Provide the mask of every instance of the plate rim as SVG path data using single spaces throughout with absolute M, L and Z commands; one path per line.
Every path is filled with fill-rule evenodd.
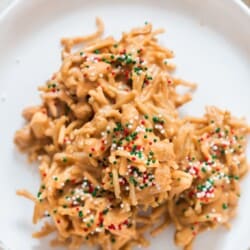
M 22 5 L 25 1 L 23 0 L 13 0 L 13 2 L 8 5 L 0 14 L 0 27 L 1 29 L 1 24 L 3 24 L 3 23 L 8 16 L 16 9 Z M 250 20 L 250 7 L 246 6 L 248 5 L 244 3 L 243 0 L 230 0 L 230 3 L 233 4 L 243 12 L 245 16 L 249 18 Z M 222 0 L 220 1 L 224 1 L 225 4 L 229 4 L 229 0 Z M 22 9 L 20 7 L 18 11 L 22 11 Z M 35 2 L 31 3 L 34 4 L 35 4 Z

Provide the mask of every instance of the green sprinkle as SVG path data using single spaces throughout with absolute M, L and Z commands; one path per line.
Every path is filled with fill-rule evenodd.
M 207 172 L 205 168 L 203 166 L 201 169 L 203 173 L 206 173 Z
M 107 208 L 103 210 L 103 214 L 106 215 L 109 211 L 109 209 Z
M 66 163 L 68 159 L 66 158 L 68 157 L 63 157 L 62 160 L 62 162 Z
M 144 138 L 147 139 L 149 137 L 146 135 L 144 135 Z
M 67 205 L 63 205 L 63 208 L 67 208 Z
M 156 143 L 157 141 L 156 137 L 153 141 Z
M 114 243 L 115 243 L 116 239 L 115 241 L 115 238 L 111 238 L 111 242 Z
M 152 119 L 153 123 L 154 121 L 155 123 L 160 121 L 161 120 L 157 117 L 155 115 Z
M 80 56 L 83 56 L 84 54 L 84 52 L 80 52 Z
M 148 79 L 146 80 L 150 80 L 154 79 L 150 76 L 145 77 Z
M 137 182 L 132 175 L 129 179 L 130 183 L 134 184 L 134 186 L 137 186 Z
M 100 50 L 97 49 L 95 50 L 94 51 L 95 54 L 100 54 Z
M 215 132 L 218 133 L 220 132 L 220 128 L 216 128 Z
M 54 214 L 57 213 L 57 209 L 54 209 L 53 212 Z
M 224 210 L 228 208 L 228 206 L 225 202 L 224 204 L 223 202 L 222 207 Z
M 118 44 L 114 44 L 114 46 L 112 47 L 117 48 L 118 46 Z
M 148 115 L 144 115 L 144 118 L 147 119 L 150 117 Z
M 92 193 L 92 196 L 95 197 L 96 197 L 98 189 L 96 187 Z
M 138 76 L 140 72 L 141 70 L 142 72 L 142 68 L 140 67 L 134 67 L 134 71 Z
M 37 197 L 39 198 L 40 197 L 42 193 L 40 192 L 38 192 Z

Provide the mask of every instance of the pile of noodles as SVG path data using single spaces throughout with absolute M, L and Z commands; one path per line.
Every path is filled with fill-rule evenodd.
M 222 224 L 226 225 L 235 212 L 240 193 L 238 180 L 247 172 L 246 151 L 246 138 L 249 128 L 244 120 L 232 117 L 229 112 L 225 112 L 213 107 L 208 108 L 204 118 L 190 118 L 180 119 L 177 108 L 191 100 L 191 93 L 179 94 L 176 89 L 180 84 L 186 86 L 188 91 L 194 89 L 195 85 L 174 77 L 171 73 L 175 66 L 168 61 L 174 56 L 173 51 L 159 45 L 155 36 L 163 30 L 152 30 L 151 24 L 147 24 L 143 27 L 133 29 L 128 33 L 124 33 L 118 42 L 112 37 L 100 38 L 104 30 L 102 21 L 97 19 L 97 32 L 88 36 L 62 39 L 62 66 L 40 89 L 42 102 L 41 106 L 29 107 L 22 112 L 27 124 L 15 134 L 15 142 L 19 149 L 28 154 L 30 161 L 39 161 L 41 184 L 36 197 L 22 189 L 17 193 L 30 199 L 35 203 L 33 223 L 44 220 L 44 225 L 39 232 L 34 233 L 33 237 L 42 237 L 56 231 L 56 236 L 51 244 L 67 246 L 71 249 L 77 249 L 83 244 L 97 245 L 106 250 L 127 250 L 136 245 L 146 246 L 150 244 L 142 235 L 149 229 L 154 236 L 170 223 L 174 223 L 176 227 L 175 242 L 190 250 L 195 235 L 201 231 Z M 83 48 L 77 51 L 74 46 L 80 44 Z

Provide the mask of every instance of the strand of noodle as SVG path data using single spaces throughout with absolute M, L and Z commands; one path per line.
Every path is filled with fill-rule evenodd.
M 64 50 L 69 53 L 72 47 L 73 46 L 80 43 L 93 41 L 102 35 L 104 31 L 104 24 L 100 18 L 96 18 L 97 31 L 94 33 L 90 35 L 78 37 L 72 38 L 65 38 L 61 39 L 61 42 L 64 47 Z
M 28 199 L 29 199 L 35 203 L 37 203 L 38 202 L 35 196 L 34 196 L 29 192 L 26 190 L 18 190 L 16 193 L 17 195 L 22 196 Z
M 83 49 L 84 52 L 90 52 L 101 49 L 107 47 L 114 45 L 117 42 L 111 37 L 109 37 L 105 39 L 97 42 L 96 44 L 92 45 L 90 45 L 90 46 Z

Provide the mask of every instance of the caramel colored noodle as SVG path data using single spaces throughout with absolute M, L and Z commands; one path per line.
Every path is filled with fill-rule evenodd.
M 246 136 L 249 130 L 245 121 L 234 118 L 229 113 L 210 107 L 203 118 L 180 118 L 177 108 L 191 100 L 191 90 L 195 89 L 196 85 L 175 77 L 171 73 L 174 67 L 170 60 L 174 55 L 173 51 L 158 44 L 156 36 L 163 30 L 153 30 L 151 23 L 124 33 L 118 42 L 112 37 L 102 38 L 104 26 L 101 20 L 97 19 L 97 31 L 89 36 L 62 39 L 62 66 L 41 88 L 42 105 L 25 109 L 23 115 L 27 122 L 24 128 L 16 132 L 15 142 L 19 149 L 28 154 L 30 161 L 38 160 L 41 185 L 36 197 L 21 189 L 18 194 L 30 199 L 35 203 L 33 222 L 44 221 L 44 225 L 39 232 L 34 233 L 33 237 L 39 238 L 55 232 L 56 236 L 51 245 L 63 245 L 71 249 L 77 249 L 83 244 L 96 245 L 105 250 L 128 250 L 137 245 L 148 246 L 149 242 L 144 237 L 144 232 L 150 230 L 153 236 L 159 233 L 172 222 L 176 227 L 176 244 L 189 249 L 196 234 L 210 227 L 228 223 L 229 219 L 234 216 L 239 194 L 239 180 L 247 171 L 247 164 L 245 155 L 246 143 Z M 178 85 L 186 86 L 187 92 L 182 95 L 177 92 Z

